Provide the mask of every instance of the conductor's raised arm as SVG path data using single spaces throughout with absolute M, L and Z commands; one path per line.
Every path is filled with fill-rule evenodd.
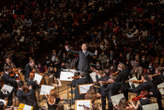
M 70 52 L 74 54 L 78 54 L 80 52 L 78 51 L 71 50 L 69 46 L 67 45 L 65 45 L 65 50 L 68 52 Z

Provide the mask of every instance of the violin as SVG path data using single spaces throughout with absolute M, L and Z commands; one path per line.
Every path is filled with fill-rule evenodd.
M 145 98 L 148 94 L 148 92 L 146 91 L 141 91 L 140 95 L 133 98 L 132 97 L 132 101 L 137 101 L 141 99 L 141 98 Z
M 111 74 L 114 76 L 118 75 L 119 71 L 117 71 Z
M 32 79 L 33 79 L 35 75 L 35 71 L 33 69 L 30 73 L 29 78 Z
M 80 74 L 79 76 L 74 76 L 69 78 L 72 79 L 70 78 L 74 79 L 80 79 L 81 78 Z
M 146 97 L 144 95 L 141 95 L 137 96 L 133 98 L 132 97 L 132 101 L 136 101 L 141 100 L 139 99 Z
M 11 78 L 15 78 L 16 80 L 20 80 L 20 78 L 21 80 L 20 75 L 17 68 L 12 68 L 9 73 L 9 75 Z
M 144 82 L 142 81 L 144 80 L 130 80 L 131 82 L 139 84 Z

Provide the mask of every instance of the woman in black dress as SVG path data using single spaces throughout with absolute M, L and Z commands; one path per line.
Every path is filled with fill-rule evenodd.
M 47 100 L 48 110 L 56 110 L 60 101 L 60 98 L 56 97 L 58 96 L 56 95 L 54 90 L 51 90 L 50 95 L 47 96 Z

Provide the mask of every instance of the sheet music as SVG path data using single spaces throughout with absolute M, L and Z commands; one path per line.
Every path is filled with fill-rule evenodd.
M 92 72 L 91 74 L 90 72 L 90 76 L 93 81 L 93 82 L 97 82 L 96 76 L 96 72 Z M 98 75 L 98 78 L 100 78 L 100 75 Z
M 0 102 L 3 102 L 5 106 L 7 103 L 5 100 L 1 99 L 0 99 Z
M 119 104 L 121 98 L 124 98 L 124 95 L 122 94 L 117 94 L 119 95 L 115 95 L 111 97 L 112 102 L 114 106 Z
M 134 83 L 130 82 L 133 80 L 138 80 L 136 79 L 138 78 L 134 77 L 130 79 L 129 80 L 129 84 L 132 88 L 133 83 L 134 85 L 136 88 L 139 84 Z
M 76 100 L 75 105 L 76 109 L 74 110 L 85 110 L 85 106 L 87 108 L 91 108 L 91 100 Z
M 37 73 L 36 72 L 33 80 L 37 82 L 38 86 L 39 85 L 43 77 L 43 76 Z
M 73 69 L 69 69 L 69 71 L 74 73 L 79 71 L 76 71 L 78 70 Z
M 150 104 L 144 105 L 142 106 L 143 110 L 160 110 L 158 108 L 158 104 L 156 103 L 152 103 L 154 104 Z
M 79 93 L 82 94 L 83 94 L 87 93 L 90 88 L 93 84 L 82 84 L 84 85 L 79 85 Z
M 157 86 L 161 94 L 164 95 L 164 82 L 157 85 Z
M 74 74 L 73 72 L 65 72 L 61 71 L 60 78 L 61 81 L 72 81 L 73 80 L 72 76 L 73 78 Z
M 12 92 L 13 88 L 12 86 L 4 84 L 1 90 L 3 92 L 7 92 L 7 90 L 10 94 Z
M 72 73 L 79 72 L 77 70 L 73 69 L 62 69 L 64 73 L 65 72 L 74 72 Z
M 164 96 L 164 88 L 160 88 L 159 90 L 162 96 L 163 94 Z
M 33 107 L 25 104 L 23 110 L 31 110 L 32 108 Z
M 55 88 L 53 86 L 45 85 L 41 85 L 40 95 L 46 95 L 50 94 L 50 91 Z
M 164 88 L 164 82 L 159 84 L 156 86 L 159 88 Z

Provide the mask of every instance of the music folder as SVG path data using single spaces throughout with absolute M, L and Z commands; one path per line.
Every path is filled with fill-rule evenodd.
M 80 100 L 76 100 L 75 103 L 75 110 L 90 110 L 92 107 L 91 100 L 87 100 L 89 99 L 85 100 L 87 99 L 82 100 L 84 99 Z
M 61 81 L 72 81 L 73 80 L 74 72 L 67 72 L 61 71 L 60 78 Z
M 87 93 L 90 88 L 93 84 L 80 84 L 82 85 L 78 85 L 79 92 L 80 94 L 84 94 Z
M 147 104 L 142 106 L 142 109 L 145 110 L 159 110 L 158 105 L 157 103 L 153 103 L 151 104 Z
M 120 99 L 124 98 L 124 96 L 121 92 L 121 94 L 118 94 L 111 97 L 112 102 L 114 106 L 119 104 L 120 100 Z

